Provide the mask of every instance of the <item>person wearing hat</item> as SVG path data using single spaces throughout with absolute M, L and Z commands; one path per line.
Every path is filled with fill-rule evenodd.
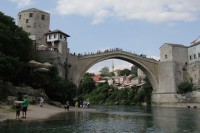
M 22 116 L 23 114 L 22 118 L 26 118 L 26 114 L 29 102 L 28 103 L 27 96 L 25 96 L 24 99 L 23 103 Z

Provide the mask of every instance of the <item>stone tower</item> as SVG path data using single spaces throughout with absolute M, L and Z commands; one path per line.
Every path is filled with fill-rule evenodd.
M 153 101 L 166 102 L 167 100 L 170 104 L 171 103 L 177 102 L 175 96 L 177 89 L 178 84 L 182 82 L 184 78 L 184 71 L 183 67 L 187 64 L 188 58 L 188 51 L 187 47 L 179 44 L 174 44 L 166 43 L 160 47 L 160 54 L 159 73 L 159 88 L 157 91 L 157 99 Z
M 17 17 L 18 26 L 23 28 L 24 30 L 30 34 L 29 38 L 30 37 L 34 42 L 35 40 L 35 47 L 39 46 L 40 45 L 46 45 L 46 37 L 45 33 L 49 32 L 50 18 L 50 14 L 46 12 L 33 8 L 25 10 L 24 10 L 18 13 L 18 19 Z

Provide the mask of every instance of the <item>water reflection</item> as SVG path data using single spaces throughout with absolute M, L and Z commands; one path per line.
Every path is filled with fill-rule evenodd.
M 198 132 L 200 131 L 200 127 L 198 123 L 200 122 L 200 119 L 199 114 L 200 110 L 194 109 L 170 108 L 156 108 L 158 109 L 153 109 L 153 124 L 156 129 L 161 131 L 170 132 L 185 132 L 189 133 Z
M 53 116 L 47 121 L 28 122 L 24 123 L 25 122 L 18 123 L 12 124 L 14 123 L 0 123 L 0 131 L 4 133 L 4 132 L 8 133 L 15 132 L 23 133 L 24 132 L 31 132 L 38 133 L 36 132 L 45 133 L 60 133 L 64 132 L 73 133 L 147 133 L 174 133 L 181 132 L 194 133 L 200 132 L 200 109 L 187 109 L 165 108 L 150 108 L 144 107 L 122 106 L 94 106 L 92 107 L 97 108 L 98 112 L 88 112 L 84 111 L 80 112 L 77 111 L 73 112 L 66 112 Z

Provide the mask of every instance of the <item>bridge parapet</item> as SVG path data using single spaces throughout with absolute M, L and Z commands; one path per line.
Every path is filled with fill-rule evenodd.
M 100 50 L 95 53 L 94 52 L 90 52 L 82 54 L 83 53 L 76 55 L 75 53 L 70 55 L 76 56 L 80 59 L 81 58 L 89 58 L 101 56 L 113 54 L 119 53 L 120 55 L 120 53 L 125 54 L 131 56 L 135 56 L 136 58 L 139 57 L 145 59 L 149 60 L 147 61 L 153 60 L 151 61 L 159 62 L 153 58 L 150 58 L 143 54 L 138 55 L 138 54 L 126 51 L 119 48 L 114 48 L 116 49 L 108 49 L 102 52 L 101 50 L 100 52 Z

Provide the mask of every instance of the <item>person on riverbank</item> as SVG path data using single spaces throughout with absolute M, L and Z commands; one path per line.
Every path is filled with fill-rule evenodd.
M 90 104 L 88 100 L 87 104 L 87 108 L 89 108 L 89 104 Z
M 66 102 L 66 106 L 65 111 L 67 109 L 69 112 L 69 101 Z
M 40 107 L 43 107 L 44 100 L 43 97 L 40 97 Z
M 27 112 L 26 114 L 28 106 L 29 103 L 26 95 L 24 98 L 23 105 L 22 114 L 22 118 L 26 118 L 26 117 Z
M 15 107 L 16 109 L 16 119 L 19 119 L 20 115 L 21 107 L 19 103 L 15 105 L 17 106 Z
M 78 108 L 78 102 L 76 100 L 75 105 L 75 107 Z

